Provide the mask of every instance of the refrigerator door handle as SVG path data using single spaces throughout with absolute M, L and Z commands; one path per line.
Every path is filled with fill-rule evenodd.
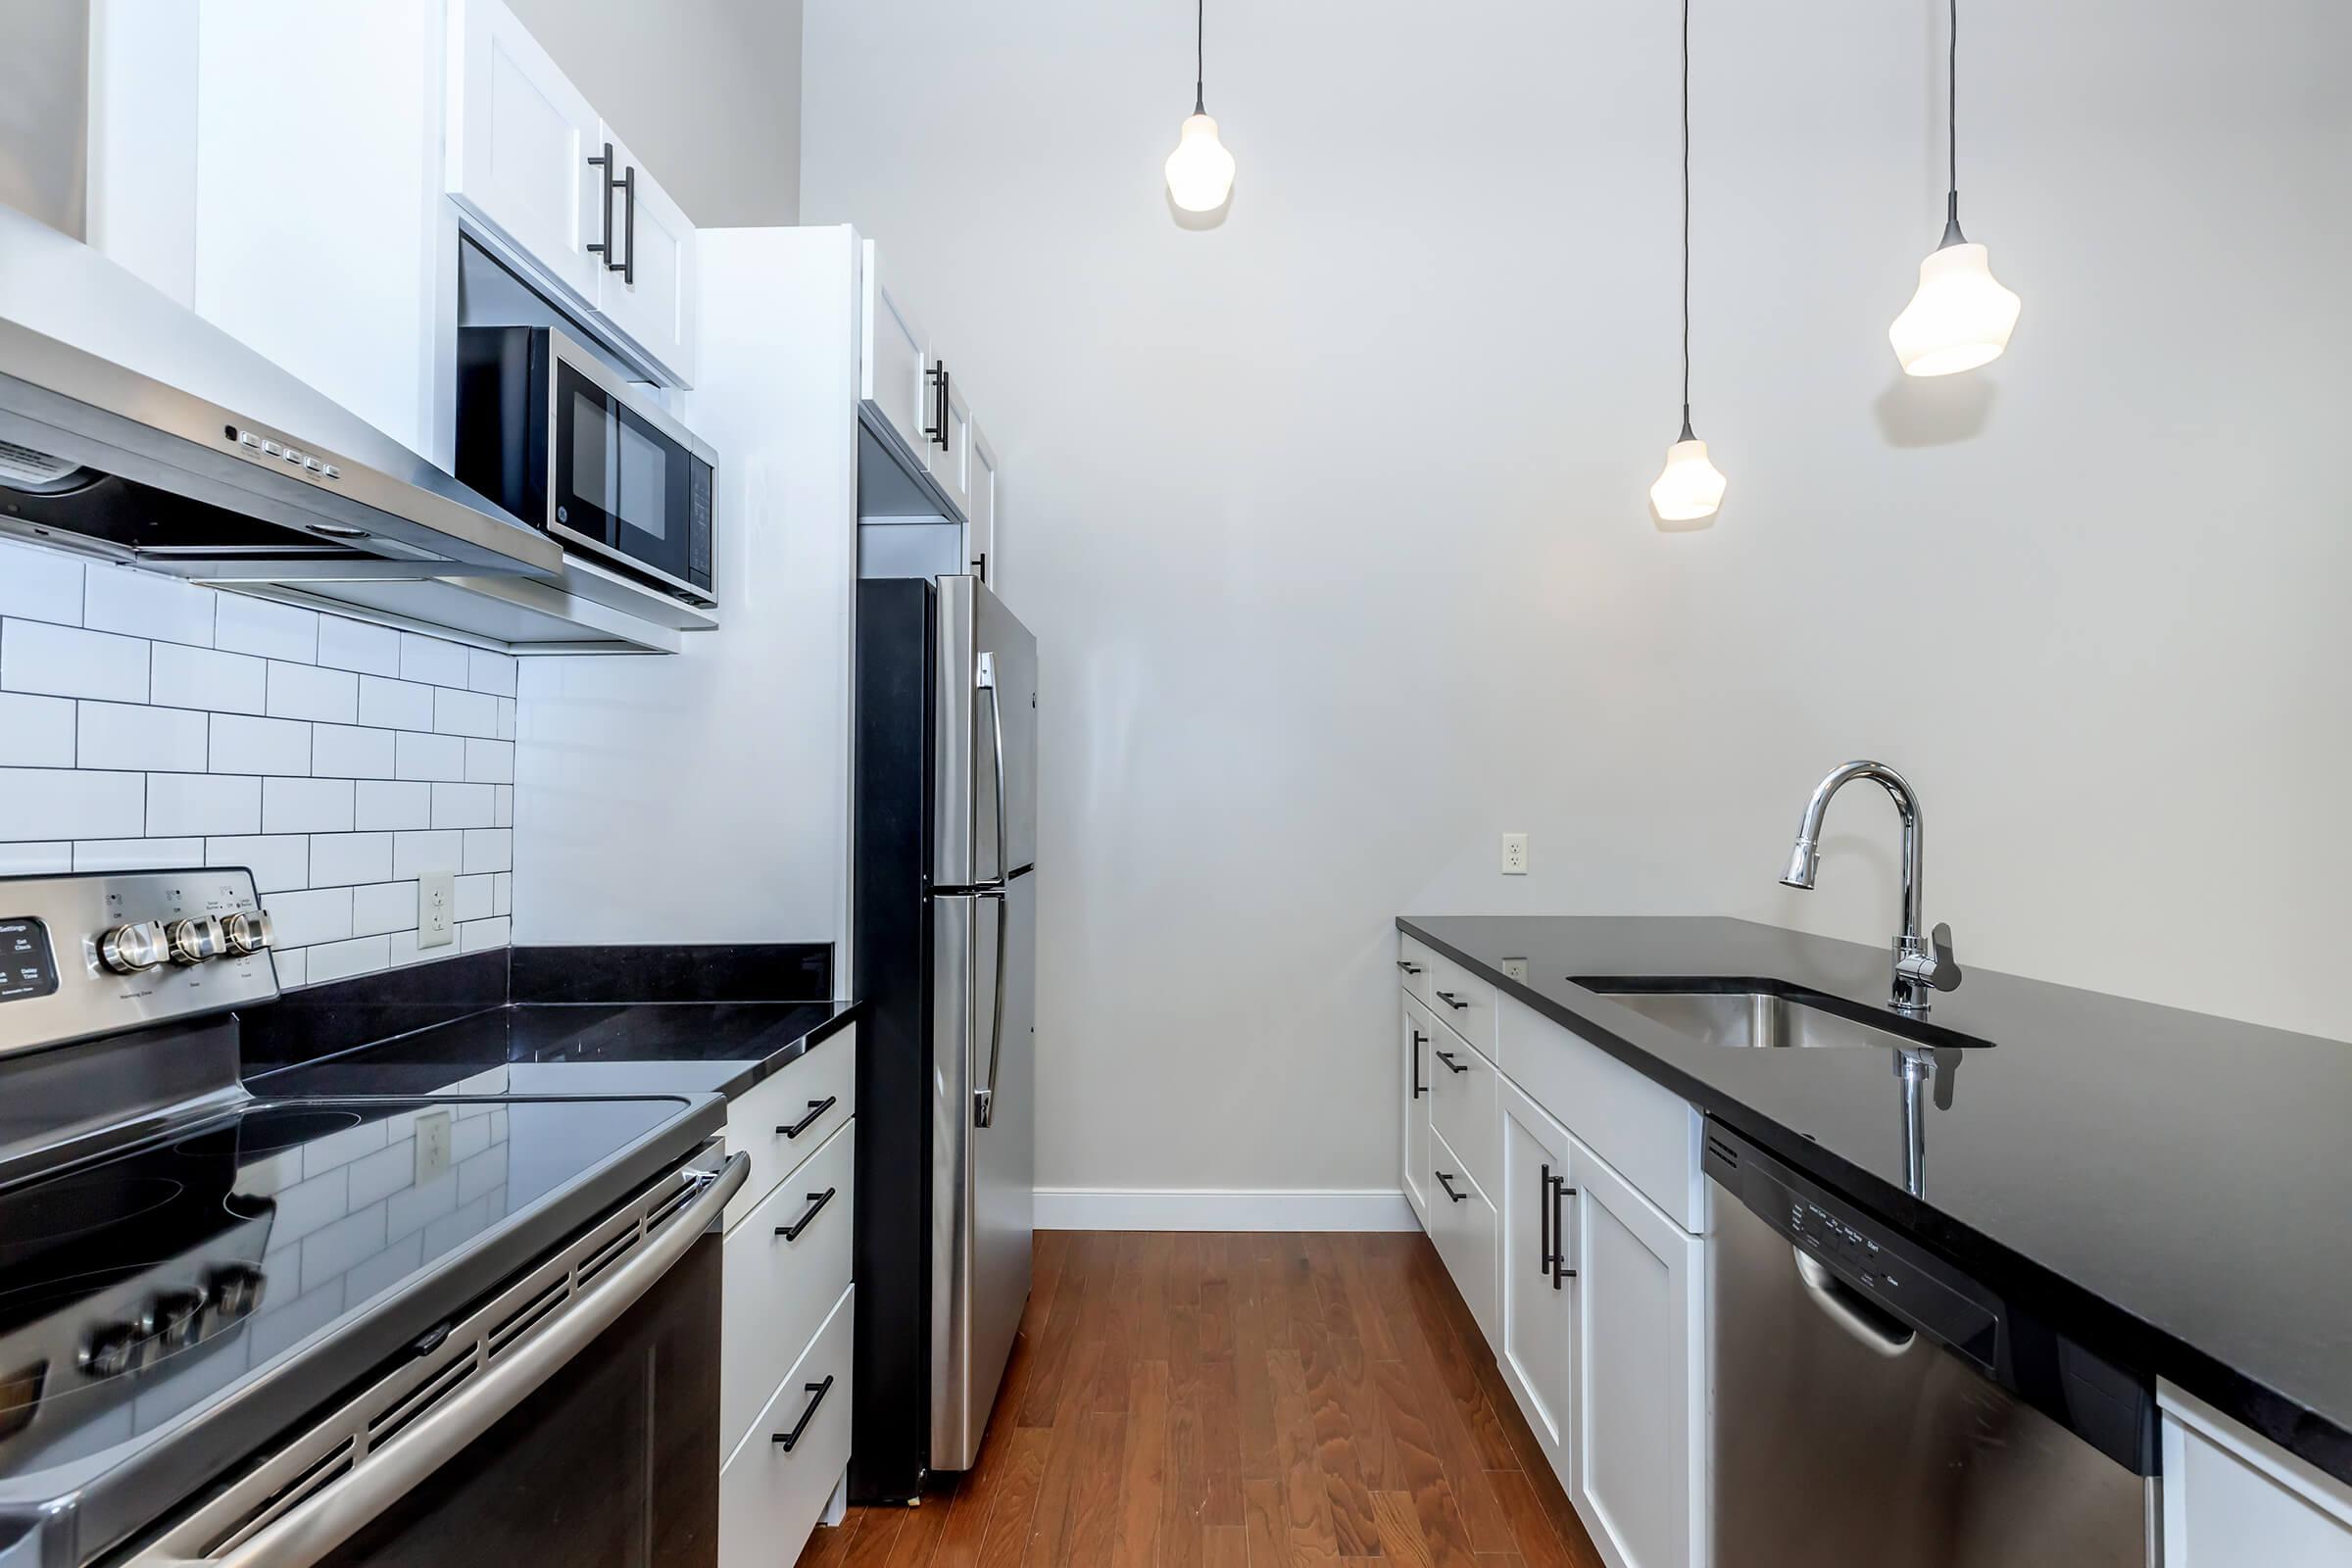
M 1003 887 L 1009 877 L 1005 790 L 1005 766 L 1004 733 L 993 653 L 984 651 L 977 655 L 975 683 L 976 693 L 985 692 L 990 702 L 996 810 L 995 832 L 997 852 L 996 876 L 983 887 Z M 973 817 L 972 838 L 977 839 L 977 795 L 974 791 L 971 808 Z
M 994 901 L 998 911 L 992 1014 L 991 1041 L 986 1085 L 974 1092 L 974 1126 L 985 1129 L 992 1126 L 1002 1049 L 1006 973 L 1006 951 L 1009 945 L 1009 908 L 1004 890 L 996 889 L 980 892 L 976 898 Z

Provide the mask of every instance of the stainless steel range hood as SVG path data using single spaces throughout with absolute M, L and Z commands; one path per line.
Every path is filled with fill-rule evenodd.
M 194 578 L 279 583 L 508 575 L 553 582 L 563 564 L 560 547 L 83 243 L 11 209 L 0 206 L 0 530 Z

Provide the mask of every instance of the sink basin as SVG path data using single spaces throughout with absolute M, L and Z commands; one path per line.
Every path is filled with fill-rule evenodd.
M 1993 1043 L 1805 988 L 1771 979 L 1579 977 L 1570 981 L 1662 1026 L 1705 1044 L 1739 1048 L 1788 1049 L 1861 1048 L 1931 1050 L 1988 1047 Z

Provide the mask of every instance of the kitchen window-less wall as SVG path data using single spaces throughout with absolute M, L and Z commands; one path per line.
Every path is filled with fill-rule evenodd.
M 511 912 L 516 676 L 512 657 L 16 543 L 0 541 L 0 875 L 199 865 L 247 865 L 275 920 L 278 977 L 289 988 L 508 944 Z M 456 943 L 418 950 L 418 877 L 441 870 L 456 874 Z

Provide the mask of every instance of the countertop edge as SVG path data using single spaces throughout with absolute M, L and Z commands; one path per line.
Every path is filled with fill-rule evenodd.
M 730 1101 L 798 1060 L 860 1018 L 865 1010 L 863 1000 L 824 1003 L 837 1008 L 833 1015 L 783 1046 L 761 1057 L 741 1059 L 745 1062 L 744 1070 L 728 1078 L 717 1092 Z
M 2352 1431 L 2181 1339 L 1838 1155 L 1765 1113 L 1676 1068 L 1595 1019 L 1499 970 L 1481 957 L 1454 947 L 1403 914 L 1395 918 L 1395 929 L 1464 966 L 1516 1002 L 1563 1027 L 1867 1208 L 1966 1268 L 1994 1270 L 2054 1317 L 2117 1339 L 2124 1353 L 2153 1378 L 2162 1377 L 2341 1481 L 2352 1482 Z

